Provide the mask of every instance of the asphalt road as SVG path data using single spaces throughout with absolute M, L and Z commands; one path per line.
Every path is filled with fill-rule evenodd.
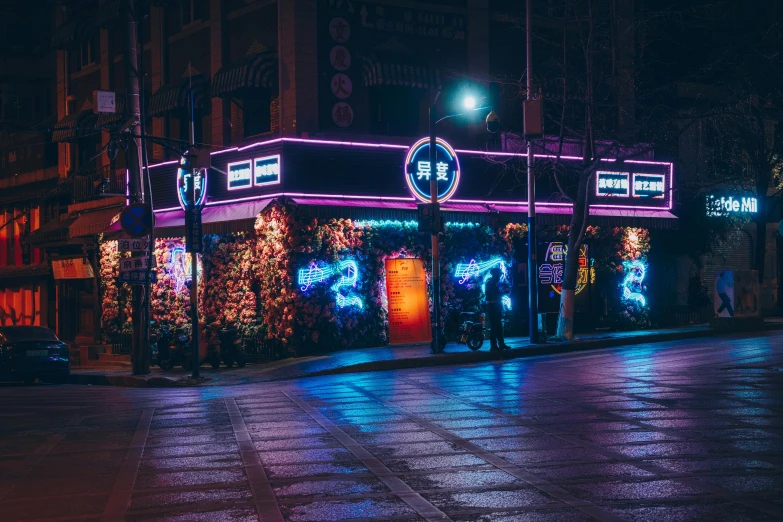
M 0 387 L 0 520 L 260 520 L 264 521 L 379 520 L 531 521 L 632 520 L 657 521 L 783 520 L 783 333 L 773 332 L 760 338 L 724 337 L 474 365 L 344 375 L 243 386 L 148 389 L 48 385 Z

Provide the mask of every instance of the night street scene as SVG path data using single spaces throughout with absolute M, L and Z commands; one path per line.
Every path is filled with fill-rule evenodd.
M 0 521 L 254 521 L 655 522 L 783 520 L 783 91 L 783 2 L 770 0 L 0 0 Z

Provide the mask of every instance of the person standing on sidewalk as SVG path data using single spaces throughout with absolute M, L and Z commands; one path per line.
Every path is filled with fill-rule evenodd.
M 487 313 L 490 323 L 490 351 L 506 350 L 510 348 L 504 342 L 502 315 L 503 311 L 501 281 L 501 272 L 500 268 L 496 266 L 490 270 L 490 276 L 485 282 L 485 296 L 487 304 Z

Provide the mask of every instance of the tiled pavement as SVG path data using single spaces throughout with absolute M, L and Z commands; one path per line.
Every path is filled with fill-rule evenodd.
M 705 520 L 782 520 L 783 508 L 783 333 L 745 339 L 737 336 L 495 363 L 313 378 L 293 382 L 190 389 L 136 389 L 68 386 L 0 387 L 0 520 L 251 520 L 274 521 L 363 520 L 550 521 L 613 520 L 674 521 Z

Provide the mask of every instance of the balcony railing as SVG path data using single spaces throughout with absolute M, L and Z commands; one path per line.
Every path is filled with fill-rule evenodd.
M 114 196 L 125 196 L 127 187 L 127 171 L 124 169 L 112 169 L 109 167 L 102 167 L 86 174 L 78 175 L 73 178 L 74 188 L 73 195 L 75 204 L 103 197 Z

